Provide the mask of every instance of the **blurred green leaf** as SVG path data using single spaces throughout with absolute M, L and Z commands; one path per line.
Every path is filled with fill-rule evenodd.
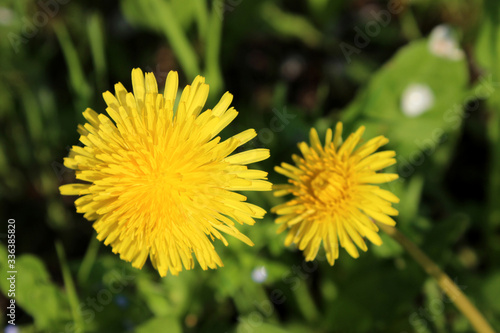
M 426 309 L 429 314 L 428 317 L 432 322 L 437 332 L 446 333 L 445 306 L 443 301 L 442 292 L 438 285 L 434 279 L 429 278 L 424 285 L 424 291 L 426 295 Z
M 196 53 L 180 23 L 175 11 L 170 1 L 150 0 L 142 2 L 138 2 L 129 0 L 123 0 L 121 3 L 125 14 L 130 21 L 145 24 L 163 32 L 174 51 L 177 55 L 177 59 L 182 66 L 188 78 L 193 78 L 201 73 L 200 70 Z
M 49 274 L 45 266 L 41 260 L 33 255 L 24 254 L 16 257 L 16 268 L 17 272 L 15 280 L 15 296 L 16 304 L 33 317 L 36 325 L 39 329 L 46 330 L 52 330 L 56 327 L 62 327 L 63 323 L 71 319 L 68 300 L 66 295 L 52 282 Z M 6 271 L 7 263 L 7 251 L 5 247 L 1 245 L 0 250 L 0 260 L 3 270 Z M 10 282 L 5 278 L 0 281 L 0 286 L 2 291 L 6 296 L 9 292 Z
M 91 224 L 74 211 L 74 198 L 59 196 L 58 185 L 74 181 L 75 174 L 62 168 L 62 159 L 78 138 L 75 125 L 82 122 L 81 112 L 86 106 L 105 111 L 100 93 L 119 81 L 130 88 L 130 68 L 141 66 L 157 75 L 160 90 L 168 70 L 181 66 L 180 86 L 202 73 L 212 88 L 207 108 L 213 107 L 222 87 L 232 92 L 239 116 L 221 135 L 224 139 L 252 127 L 259 135 L 245 146 L 271 148 L 271 158 L 251 167 L 269 171 L 269 180 L 279 184 L 287 180 L 271 170 L 275 164 L 289 162 L 298 142 L 307 140 L 310 126 L 316 127 L 321 137 L 340 118 L 344 123 L 346 136 L 355 126 L 366 125 L 365 141 L 380 133 L 391 139 L 387 149 L 395 149 L 400 162 L 385 171 L 399 172 L 402 178 L 383 186 L 399 196 L 397 226 L 445 269 L 469 286 L 465 291 L 495 327 L 499 327 L 500 309 L 494 296 L 498 294 L 499 250 L 498 219 L 499 135 L 499 100 L 495 85 L 500 82 L 499 47 L 499 5 L 496 0 L 417 1 L 392 16 L 386 27 L 377 19 L 393 2 L 307 0 L 302 2 L 267 0 L 245 1 L 164 0 L 97 2 L 10 0 L 0 8 L 0 63 L 0 189 L 3 195 L 0 210 L 18 221 L 18 252 L 37 254 L 19 258 L 23 274 L 19 270 L 19 327 L 22 332 L 75 331 L 68 296 L 72 297 L 73 312 L 79 305 L 88 332 L 162 331 L 211 332 L 419 332 L 469 332 L 470 324 L 447 302 L 435 325 L 430 310 L 442 295 L 394 240 L 381 233 L 384 245 L 372 246 L 356 260 L 343 251 L 333 267 L 323 260 L 324 248 L 306 272 L 301 250 L 284 246 L 285 231 L 279 235 L 271 212 L 252 226 L 236 226 L 256 244 L 251 247 L 229 236 L 227 248 L 219 240 L 213 243 L 225 266 L 205 272 L 199 267 L 161 278 L 149 261 L 139 271 L 97 242 L 85 251 L 93 234 Z M 467 57 L 454 61 L 429 53 L 428 39 L 407 42 L 443 23 L 453 26 Z M 403 92 L 413 83 L 429 87 L 435 99 L 432 107 L 423 114 L 411 118 L 404 115 L 401 106 Z M 370 34 L 369 43 L 347 64 L 338 44 L 355 41 L 358 29 Z M 246 192 L 247 201 L 268 210 L 286 198 L 275 198 L 271 192 Z M 69 262 L 63 264 L 63 280 L 52 250 L 52 239 L 63 238 Z M 474 98 L 489 99 L 472 111 L 463 108 Z M 94 308 L 91 299 L 107 298 Z M 294 117 L 283 120 L 277 115 L 285 112 Z M 5 250 L 0 248 L 1 263 L 4 268 Z M 277 291 L 282 292 L 279 302 L 272 303 Z M 71 275 L 81 269 L 73 286 Z M 489 191 L 489 212 L 486 203 L 485 191 Z M 489 213 L 491 224 L 483 223 Z M 6 279 L 0 285 L 4 292 Z
M 207 2 L 203 1 L 192 0 L 193 4 L 195 8 L 196 16 L 198 31 L 199 36 L 203 39 L 207 39 L 206 38 L 208 23 L 208 15 L 209 17 L 207 6 Z M 177 1 L 182 5 L 186 2 L 182 0 Z
M 451 60 L 436 56 L 429 51 L 428 40 L 419 40 L 404 47 L 373 76 L 367 87 L 350 105 L 343 113 L 342 118 L 350 122 L 349 130 L 365 125 L 366 129 L 365 137 L 373 137 L 377 135 L 386 135 L 390 140 L 390 146 L 397 151 L 398 163 L 405 164 L 412 164 L 418 166 L 423 163 L 416 159 L 427 158 L 418 154 L 422 149 L 431 153 L 439 146 L 443 137 L 459 129 L 462 121 L 465 94 L 468 80 L 468 75 L 465 60 Z M 404 114 L 401 107 L 403 92 L 412 84 L 419 84 L 429 87 L 433 95 L 433 102 L 429 110 L 419 116 L 409 117 Z
M 470 217 L 462 213 L 455 213 L 445 219 L 433 223 L 432 227 L 426 235 L 425 240 L 422 246 L 425 249 L 430 249 L 425 252 L 435 260 L 437 260 L 441 257 L 446 256 L 450 257 L 454 255 L 450 251 L 453 245 L 464 235 L 471 223 Z
M 210 96 L 217 100 L 223 85 L 222 74 L 220 67 L 220 51 L 222 35 L 222 17 L 220 17 L 216 10 L 217 2 L 214 1 L 207 28 L 206 39 L 205 37 L 206 56 L 205 60 L 206 66 L 205 70 L 207 82 L 210 86 L 211 93 Z
M 398 207 L 400 215 L 398 219 L 404 223 L 410 222 L 417 216 L 420 203 L 420 199 L 422 194 L 422 190 L 424 185 L 424 177 L 420 174 L 416 174 L 415 176 L 411 177 L 405 187 L 405 191 L 401 191 L 400 198 L 400 202 Z
M 74 323 L 77 331 L 83 329 L 83 322 L 80 304 L 74 282 L 68 265 L 66 260 L 66 256 L 64 248 L 61 242 L 57 240 L 56 244 L 56 251 L 59 258 L 62 273 L 67 295 L 73 318 Z
M 500 80 L 500 65 L 498 60 L 500 57 L 500 2 L 493 0 L 485 0 L 483 8 L 484 16 L 476 45 L 477 60 L 479 64 L 487 74 L 491 75 L 495 88 Z M 491 143 L 490 150 L 491 158 L 489 184 L 489 224 L 494 227 L 500 226 L 500 210 L 498 203 L 500 200 L 500 94 L 497 92 L 488 92 L 489 119 L 487 123 L 488 135 Z
M 172 307 L 167 299 L 167 293 L 163 286 L 155 283 L 150 279 L 145 277 L 138 280 L 137 285 L 138 290 L 141 296 L 145 301 L 155 316 L 160 317 L 167 315 L 173 311 Z
M 486 69 L 494 74 L 496 79 L 500 78 L 500 65 L 498 64 L 498 60 L 500 53 L 500 6 L 496 0 L 485 0 L 483 7 L 484 17 L 481 23 L 481 28 L 480 28 L 476 44 L 476 58 L 478 63 Z
M 383 242 L 383 244 L 379 246 L 372 245 L 370 250 L 379 257 L 384 258 L 388 258 L 395 257 L 400 255 L 404 252 L 402 247 L 396 241 L 386 234 L 382 232 L 378 232 Z
M 166 316 L 164 317 L 157 317 L 153 318 L 137 327 L 133 330 L 138 333 L 162 332 L 167 331 L 170 333 L 182 333 L 182 328 L 180 324 L 177 319 L 173 317 Z
M 191 0 L 167 0 L 170 2 L 172 9 L 175 14 L 177 20 L 184 31 L 188 31 L 195 19 L 205 19 L 200 17 L 199 8 L 205 1 Z M 206 26 L 203 26 L 203 29 L 206 29 Z
M 494 309 L 497 314 L 500 314 L 500 304 L 498 301 L 498 296 L 500 293 L 500 271 L 496 271 L 489 276 L 482 284 L 482 293 L 490 305 L 492 309 Z
M 252 331 L 266 333 L 286 333 L 290 332 L 290 331 L 281 327 L 267 323 L 263 322 L 263 317 L 261 313 L 255 312 L 248 316 L 243 317 L 239 318 L 240 322 L 237 327 L 235 331 L 238 332 L 245 332 Z
M 315 47 L 321 42 L 321 34 L 306 18 L 296 14 L 286 12 L 272 2 L 265 2 L 261 8 L 261 14 L 266 23 L 270 26 L 279 34 L 286 37 L 293 37 L 299 39 L 308 46 Z
M 95 68 L 97 85 L 100 89 L 98 90 L 104 90 L 104 81 L 107 75 L 106 57 L 105 50 L 106 49 L 104 36 L 105 36 L 104 24 L 103 23 L 102 18 L 99 13 L 92 13 L 88 19 L 87 32 L 89 39 L 93 62 Z
M 55 32 L 64 55 L 69 75 L 69 81 L 73 91 L 78 100 L 77 106 L 78 112 L 86 107 L 93 93 L 84 73 L 82 63 L 77 50 L 64 23 L 58 23 L 54 25 Z

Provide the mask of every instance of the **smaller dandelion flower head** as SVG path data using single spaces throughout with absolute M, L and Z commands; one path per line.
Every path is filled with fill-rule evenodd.
M 422 84 L 410 84 L 404 91 L 401 98 L 401 110 L 406 116 L 411 118 L 416 117 L 422 114 L 432 108 L 434 104 L 434 95 L 431 89 L 428 85 Z
M 272 190 L 265 171 L 249 169 L 246 165 L 269 158 L 268 149 L 255 149 L 232 154 L 236 149 L 256 136 L 255 130 L 249 129 L 222 141 L 218 135 L 239 113 L 231 107 L 232 95 L 227 92 L 214 108 L 202 112 L 210 89 L 201 75 L 183 90 L 178 105 L 174 108 L 178 87 L 177 72 L 168 73 L 164 94 L 159 93 L 156 79 L 152 73 L 143 74 L 140 69 L 133 69 L 132 74 L 133 93 L 127 91 L 121 83 L 115 84 L 115 96 L 109 91 L 103 94 L 109 117 L 87 109 L 83 114 L 88 123 L 78 128 L 84 147 L 74 146 L 64 164 L 69 168 L 76 170 L 76 177 L 84 183 L 63 185 L 59 188 L 63 195 L 80 195 L 75 204 L 78 212 L 94 224 L 98 239 L 111 246 L 113 251 L 137 268 L 142 268 L 148 257 L 162 277 L 169 271 L 176 276 L 183 268 L 188 269 L 194 268 L 194 256 L 203 269 L 216 268 L 223 265 L 212 243 L 215 238 L 229 245 L 223 234 L 230 235 L 250 245 L 252 241 L 236 228 L 237 224 L 253 224 L 265 215 L 265 210 L 246 201 L 246 197 L 234 191 L 263 191 Z
M 323 146 L 315 129 L 310 130 L 310 146 L 303 142 L 298 145 L 303 156 L 291 155 L 296 166 L 285 163 L 275 167 L 276 171 L 289 178 L 288 184 L 274 186 L 274 196 L 292 195 L 293 197 L 287 202 L 274 207 L 272 211 L 279 215 L 275 222 L 281 224 L 277 233 L 289 229 L 285 241 L 286 246 L 295 243 L 304 253 L 306 261 L 314 260 L 322 242 L 324 247 L 329 264 L 333 265 L 339 254 L 338 243 L 355 259 L 359 256 L 356 246 L 366 252 L 367 248 L 364 237 L 378 246 L 382 243 L 378 233 L 378 228 L 372 219 L 390 225 L 395 225 L 395 221 L 390 217 L 398 214 L 397 210 L 392 207 L 392 203 L 396 203 L 400 200 L 392 193 L 375 185 L 398 179 L 397 174 L 382 173 L 376 172 L 395 163 L 395 151 L 376 152 L 378 148 L 387 143 L 388 139 L 382 136 L 376 137 L 357 147 L 365 128 L 360 128 L 343 142 L 342 137 L 342 123 L 338 123 L 334 134 L 329 128 Z

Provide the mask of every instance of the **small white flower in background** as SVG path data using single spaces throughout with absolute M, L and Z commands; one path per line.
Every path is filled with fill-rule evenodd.
M 437 56 L 447 58 L 451 60 L 461 60 L 464 56 L 464 52 L 460 48 L 451 28 L 447 25 L 443 24 L 437 26 L 431 31 L 429 39 L 429 46 L 430 52 Z
M 401 101 L 401 107 L 402 111 L 406 116 L 410 117 L 414 117 L 418 116 L 427 111 L 434 105 L 434 95 L 432 91 L 429 86 L 422 84 L 411 84 L 404 90 Z
M 9 25 L 13 22 L 14 18 L 14 13 L 9 9 L 4 7 L 0 7 L 0 24 L 3 25 Z
M 7 325 L 5 328 L 4 333 L 18 333 L 19 331 L 19 329 L 15 326 L 11 325 Z
M 266 268 L 263 266 L 259 266 L 254 269 L 251 274 L 252 276 L 253 281 L 257 283 L 262 283 L 266 280 L 268 275 L 267 272 Z
M 287 80 L 292 81 L 296 80 L 303 72 L 305 67 L 303 58 L 297 55 L 293 55 L 289 57 L 282 63 L 282 64 L 280 69 L 281 73 Z

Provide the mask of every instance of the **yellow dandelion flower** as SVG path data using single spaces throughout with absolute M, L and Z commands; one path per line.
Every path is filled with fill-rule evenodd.
M 196 77 L 191 86 L 186 86 L 181 95 L 178 107 L 174 109 L 178 86 L 178 75 L 173 70 L 168 74 L 164 94 L 158 93 L 157 82 L 152 72 L 144 75 L 140 69 L 133 69 L 132 74 L 133 93 L 128 92 L 121 83 L 115 84 L 115 95 L 108 91 L 103 94 L 109 117 L 87 108 L 83 114 L 88 123 L 78 128 L 84 147 L 74 146 L 64 162 L 66 167 L 76 170 L 76 178 L 85 182 L 60 186 L 62 195 L 80 195 L 75 202 L 76 210 L 93 223 L 98 239 L 111 246 L 114 253 L 119 253 L 121 259 L 131 262 L 134 267 L 142 268 L 148 257 L 162 277 L 169 271 L 176 276 L 183 268 L 191 270 L 194 266 L 194 255 L 203 270 L 223 265 L 211 242 L 216 238 L 228 245 L 223 233 L 233 236 L 249 245 L 254 244 L 235 227 L 235 223 L 253 225 L 255 218 L 262 218 L 266 212 L 261 208 L 246 201 L 246 197 L 233 191 L 270 191 L 272 186 L 267 180 L 267 172 L 249 169 L 246 165 L 269 158 L 268 149 L 255 149 L 231 155 L 236 149 L 256 136 L 255 130 L 249 129 L 221 142 L 218 135 L 239 113 L 231 107 L 232 95 L 226 92 L 214 108 L 202 112 L 210 88 L 201 76 Z
M 294 197 L 289 201 L 275 207 L 271 210 L 280 216 L 276 219 L 276 223 L 281 224 L 277 233 L 289 229 L 285 242 L 286 247 L 295 242 L 304 253 L 306 261 L 314 260 L 322 242 L 324 246 L 328 262 L 332 265 L 339 255 L 338 240 L 352 257 L 357 258 L 359 255 L 355 244 L 364 251 L 368 250 L 363 237 L 378 245 L 382 243 L 377 226 L 371 219 L 390 225 L 396 225 L 391 217 L 399 213 L 390 203 L 398 203 L 399 199 L 394 194 L 375 185 L 398 179 L 398 174 L 378 173 L 376 172 L 395 163 L 395 151 L 376 152 L 378 148 L 387 143 L 388 139 L 382 136 L 371 139 L 356 149 L 365 128 L 361 127 L 342 143 L 342 123 L 338 122 L 334 133 L 328 128 L 324 146 L 320 142 L 317 132 L 313 127 L 310 132 L 310 147 L 303 141 L 298 146 L 303 156 L 292 155 L 295 166 L 284 163 L 274 169 L 289 178 L 287 185 L 275 185 L 274 196 L 284 196 L 291 193 Z

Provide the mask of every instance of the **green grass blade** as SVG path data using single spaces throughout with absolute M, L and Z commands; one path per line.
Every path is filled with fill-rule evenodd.
M 79 302 L 78 297 L 74 283 L 71 274 L 69 267 L 66 260 L 64 249 L 60 241 L 57 241 L 55 245 L 57 254 L 59 259 L 64 282 L 67 293 L 76 330 L 79 331 L 83 329 L 83 324 L 82 315 L 79 306 Z
M 182 29 L 176 20 L 175 15 L 169 2 L 158 0 L 151 0 L 151 13 L 157 15 L 158 20 L 161 24 L 160 28 L 164 33 L 173 49 L 180 63 L 184 70 L 187 77 L 193 78 L 200 73 L 197 56 L 195 51 Z

